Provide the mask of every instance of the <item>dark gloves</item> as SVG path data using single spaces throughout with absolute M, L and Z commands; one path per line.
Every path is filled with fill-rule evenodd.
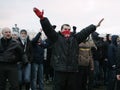
M 76 32 L 77 27 L 75 26 L 71 27 L 73 28 L 73 34 L 77 33 Z
M 75 26 L 73 26 L 73 31 L 76 31 L 77 27 Z
M 53 25 L 52 28 L 55 29 L 56 29 L 56 25 Z

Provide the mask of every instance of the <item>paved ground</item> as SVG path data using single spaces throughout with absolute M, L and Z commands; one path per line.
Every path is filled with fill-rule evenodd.
M 48 83 L 50 84 L 45 84 L 45 90 L 52 90 L 52 83 Z M 93 89 L 95 90 L 105 90 L 105 86 L 101 85 L 100 87 L 96 88 Z M 8 86 L 6 90 L 10 90 L 8 89 L 9 85 L 6 86 Z M 25 90 L 24 88 L 23 90 Z
M 45 84 L 45 90 L 52 90 L 52 84 Z M 105 87 L 106 86 L 101 85 L 100 87 L 96 88 L 93 89 L 95 90 L 106 90 Z

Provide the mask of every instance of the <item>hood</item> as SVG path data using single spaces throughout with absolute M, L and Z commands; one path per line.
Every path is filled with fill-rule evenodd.
M 111 39 L 111 43 L 117 46 L 117 41 L 118 35 L 112 35 Z

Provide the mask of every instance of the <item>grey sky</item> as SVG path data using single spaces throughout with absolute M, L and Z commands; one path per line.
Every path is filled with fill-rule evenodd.
M 111 33 L 120 34 L 119 26 L 120 26 L 120 4 L 120 0 L 0 0 L 0 28 L 6 27 L 6 26 L 10 27 L 14 26 L 15 23 L 18 24 L 18 27 L 23 28 L 30 30 L 39 31 L 39 30 L 41 27 L 39 23 L 39 19 L 34 13 L 32 9 L 35 7 L 39 8 L 40 10 L 44 9 L 44 16 L 48 17 L 51 23 L 57 25 L 57 30 L 59 30 L 61 25 L 65 23 L 67 23 L 71 25 L 72 27 L 73 25 L 77 26 L 77 31 L 79 31 L 85 27 L 91 24 L 95 24 L 96 25 L 101 18 L 103 18 L 105 19 L 102 24 L 97 30 L 97 32 L 102 33 Z

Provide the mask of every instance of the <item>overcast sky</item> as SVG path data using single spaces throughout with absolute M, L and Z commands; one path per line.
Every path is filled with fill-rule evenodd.
M 51 23 L 57 25 L 56 31 L 57 30 L 59 30 L 61 25 L 65 23 L 67 23 L 71 25 L 72 26 L 77 26 L 77 31 L 79 31 L 87 26 L 91 24 L 95 24 L 96 25 L 100 19 L 104 18 L 105 19 L 101 25 L 102 26 L 97 29 L 97 32 L 101 33 L 105 33 L 120 34 L 120 0 L 0 0 L 0 28 L 6 27 L 6 26 L 11 28 L 15 25 L 13 24 L 17 24 L 20 29 L 25 28 L 23 29 L 32 30 L 38 32 L 41 27 L 40 23 L 39 22 L 39 18 L 35 15 L 33 11 L 33 7 L 36 7 L 40 9 L 40 10 L 44 9 L 44 16 L 48 17 Z

